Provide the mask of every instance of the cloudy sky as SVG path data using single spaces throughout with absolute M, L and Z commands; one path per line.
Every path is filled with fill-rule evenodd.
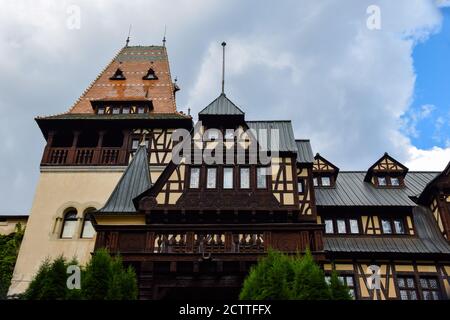
M 177 77 L 182 90 L 177 94 L 178 110 L 191 109 L 195 114 L 219 94 L 221 62 L 220 43 L 227 40 L 227 95 L 246 112 L 247 119 L 289 119 L 293 121 L 297 138 L 310 138 L 315 152 L 319 152 L 343 170 L 365 170 L 386 151 L 413 170 L 442 170 L 450 158 L 450 36 L 450 0 L 322 0 L 264 1 L 239 0 L 105 1 L 18 1 L 1 1 L 0 22 L 0 133 L 2 137 L 0 152 L 0 214 L 29 212 L 39 173 L 39 163 L 45 142 L 33 118 L 38 115 L 49 115 L 67 110 L 123 44 L 132 23 L 131 45 L 160 44 L 166 24 L 172 75 Z M 380 20 L 374 10 L 379 8 Z

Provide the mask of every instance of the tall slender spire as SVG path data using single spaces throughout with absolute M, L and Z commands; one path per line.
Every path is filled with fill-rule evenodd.
M 225 84 L 225 50 L 226 42 L 222 42 L 223 51 L 223 55 L 222 72 L 222 94 L 226 95 L 225 94 L 224 88 Z
M 165 24 L 164 30 L 164 34 L 162 42 L 163 42 L 163 47 L 167 46 L 166 45 L 166 35 L 167 27 Z
M 132 25 L 130 23 L 128 34 L 126 41 L 126 47 L 128 47 L 130 41 L 130 37 Z

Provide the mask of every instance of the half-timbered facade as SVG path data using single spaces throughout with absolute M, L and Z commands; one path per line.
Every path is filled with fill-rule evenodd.
M 105 247 L 112 253 L 120 253 L 125 263 L 134 267 L 137 273 L 140 299 L 185 298 L 236 298 L 250 267 L 272 247 L 292 255 L 309 249 L 328 276 L 335 268 L 356 299 L 450 299 L 450 168 L 440 172 L 413 172 L 386 153 L 365 171 L 343 171 L 322 155 L 314 154 L 309 140 L 295 138 L 291 121 L 256 121 L 246 118 L 245 112 L 222 93 L 198 114 L 198 121 L 194 126 L 191 117 L 176 111 L 175 93 L 180 89 L 171 81 L 166 47 L 126 47 L 122 49 L 67 113 L 36 119 L 47 142 L 41 164 L 41 177 L 16 268 L 10 293 L 23 291 L 42 260 L 49 256 L 65 255 L 85 262 L 93 251 Z

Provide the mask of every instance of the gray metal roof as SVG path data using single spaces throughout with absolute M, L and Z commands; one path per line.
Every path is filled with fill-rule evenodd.
M 282 152 L 292 152 L 297 153 L 297 146 L 295 141 L 294 134 L 292 126 L 291 121 L 246 121 L 249 128 L 254 130 L 256 133 L 258 141 L 266 141 L 266 140 L 260 136 L 263 134 L 267 134 L 267 146 L 269 147 L 269 149 L 274 151 L 278 150 Z M 271 129 L 277 130 L 279 137 L 279 139 L 272 135 L 275 133 Z M 264 143 L 261 146 L 263 151 L 266 149 Z
M 377 188 L 368 182 L 364 182 L 365 172 L 340 172 L 337 178 L 335 188 L 323 188 L 315 187 L 316 204 L 319 206 L 413 206 L 417 205 L 409 198 L 419 195 L 430 180 L 431 181 L 438 173 L 436 172 L 410 172 L 405 176 L 405 188 Z
M 297 162 L 300 163 L 310 163 L 314 162 L 314 157 L 311 146 L 310 141 L 311 140 L 296 140 L 297 150 L 298 150 L 297 157 Z
M 140 146 L 136 152 L 131 162 L 122 176 L 104 207 L 97 211 L 100 213 L 133 213 L 137 211 L 133 203 L 133 199 L 140 194 L 151 187 L 151 182 L 150 178 L 148 161 L 147 150 L 146 146 Z
M 417 233 L 417 236 L 348 236 L 344 237 L 332 236 L 324 236 L 324 251 L 331 252 L 367 253 L 371 254 L 376 253 L 411 253 L 415 254 L 420 253 L 445 254 L 450 254 L 450 246 L 442 236 L 435 222 L 431 212 L 425 207 L 418 206 L 413 209 L 413 217 Z
M 244 115 L 245 113 L 230 100 L 227 98 L 225 94 L 221 94 L 220 96 L 213 101 L 206 107 L 201 111 L 200 110 L 199 115 Z

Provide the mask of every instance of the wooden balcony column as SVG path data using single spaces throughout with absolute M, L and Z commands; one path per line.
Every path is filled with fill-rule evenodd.
M 42 159 L 42 163 L 46 163 L 50 162 L 50 150 L 52 146 L 54 137 L 55 135 L 55 131 L 50 131 L 48 132 L 47 143 L 45 147 Z
M 119 164 L 127 165 L 127 160 L 126 155 L 127 157 L 128 144 L 129 140 L 130 132 L 129 130 L 124 130 L 122 131 L 123 135 L 123 139 L 122 146 L 119 152 L 118 161 Z
M 106 131 L 101 131 L 97 134 L 99 134 L 99 136 L 97 144 L 96 149 L 94 150 L 93 163 L 96 164 L 100 163 L 101 154 L 103 142 L 104 137 L 106 133 Z
M 73 140 L 72 145 L 69 150 L 68 153 L 68 163 L 74 164 L 76 161 L 76 150 L 78 142 L 79 137 L 81 133 L 80 131 L 74 131 L 73 134 Z

